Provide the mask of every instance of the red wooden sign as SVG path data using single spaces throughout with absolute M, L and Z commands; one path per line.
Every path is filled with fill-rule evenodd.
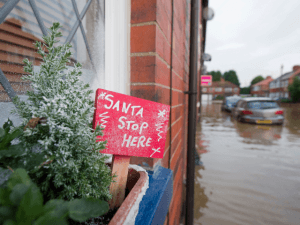
M 170 106 L 114 92 L 102 89 L 98 89 L 96 93 L 94 121 L 93 127 L 99 124 L 104 128 L 104 136 L 99 140 L 108 140 L 106 147 L 106 149 L 100 152 L 117 155 L 132 156 L 159 158 L 163 158 L 167 129 L 169 118 Z
M 211 86 L 212 82 L 212 75 L 201 75 L 201 86 Z

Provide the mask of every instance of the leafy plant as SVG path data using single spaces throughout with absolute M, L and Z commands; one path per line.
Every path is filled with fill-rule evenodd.
M 291 99 L 293 102 L 297 102 L 300 101 L 300 78 L 296 76 L 295 78 L 294 76 L 293 82 L 292 84 L 288 86 L 288 89 L 290 93 Z
M 0 224 L 9 224 L 14 225 L 23 224 L 46 225 L 60 224 L 61 225 L 68 224 L 68 218 L 79 222 L 83 222 L 92 217 L 97 217 L 102 215 L 108 211 L 109 207 L 107 202 L 92 198 L 80 199 L 74 199 L 70 201 L 66 201 L 59 199 L 55 199 L 48 201 L 44 206 L 43 201 L 43 197 L 37 186 L 32 182 L 24 169 L 17 169 L 12 175 L 9 180 L 6 188 L 0 189 Z
M 59 23 L 53 23 L 48 36 L 43 37 L 45 44 L 38 42 L 35 45 L 43 59 L 39 72 L 34 72 L 32 63 L 25 59 L 25 64 L 24 71 L 30 74 L 22 79 L 30 80 L 33 91 L 27 92 L 28 98 L 27 102 L 22 102 L 17 97 L 14 101 L 17 106 L 17 112 L 23 119 L 23 126 L 26 130 L 21 134 L 20 139 L 24 144 L 27 154 L 34 148 L 40 148 L 40 152 L 47 158 L 47 162 L 30 171 L 29 175 L 40 188 L 46 199 L 61 198 L 59 199 L 70 200 L 75 198 L 92 197 L 103 200 L 107 200 L 111 198 L 109 191 L 109 186 L 112 181 L 111 171 L 108 166 L 104 164 L 105 157 L 98 151 L 105 148 L 106 142 L 96 142 L 97 136 L 103 135 L 102 130 L 98 125 L 94 131 L 91 124 L 93 118 L 94 108 L 94 104 L 89 95 L 93 92 L 89 89 L 89 85 L 85 85 L 78 79 L 82 75 L 80 62 L 73 65 L 74 67 L 69 68 L 65 65 L 70 62 L 69 58 L 72 54 L 70 50 L 72 46 L 68 43 L 64 45 L 60 45 L 56 46 L 57 39 L 63 35 L 57 30 L 61 27 Z M 33 118 L 45 118 L 45 122 L 31 126 L 24 126 Z
M 23 144 L 21 142 L 13 144 L 11 143 L 15 140 L 19 138 L 23 131 L 21 127 L 14 127 L 12 121 L 8 119 L 8 120 L 3 126 L 0 130 L 0 167 L 11 170 L 12 171 L 17 168 L 26 168 L 26 170 L 30 170 L 34 169 L 35 165 L 41 164 L 45 159 L 43 154 L 36 152 L 31 152 L 30 154 L 26 154 Z

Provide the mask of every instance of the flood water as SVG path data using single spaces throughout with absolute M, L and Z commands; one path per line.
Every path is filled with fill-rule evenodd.
M 194 224 L 215 224 L 219 225 L 236 224 L 266 224 L 270 225 L 285 224 L 300 224 L 300 105 L 296 105 L 284 107 L 285 113 L 285 122 L 283 126 L 257 125 L 240 123 L 231 118 L 229 113 L 221 112 L 220 104 L 209 103 L 203 103 L 202 110 L 202 118 L 197 127 L 197 150 L 200 155 L 200 165 L 196 165 L 195 176 L 195 191 Z

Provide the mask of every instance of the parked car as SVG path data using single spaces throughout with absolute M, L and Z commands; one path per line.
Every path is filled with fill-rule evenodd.
M 241 98 L 242 97 L 240 97 L 236 95 L 237 96 L 229 96 L 225 98 L 224 98 L 223 102 L 221 106 L 221 110 L 224 111 L 232 112 L 231 111 L 232 109 Z
M 284 112 L 282 108 L 280 108 L 276 102 L 270 98 L 262 97 L 252 97 L 250 98 L 244 98 L 239 100 L 236 105 L 232 110 L 232 116 L 241 122 L 246 122 L 260 124 L 283 124 L 284 120 L 284 115 L 283 117 Z

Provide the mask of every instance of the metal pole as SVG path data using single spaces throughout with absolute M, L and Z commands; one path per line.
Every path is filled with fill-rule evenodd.
M 196 106 L 197 102 L 197 74 L 198 54 L 198 50 L 199 16 L 199 0 L 191 0 L 191 8 L 190 45 L 190 60 L 189 81 L 189 85 L 188 120 L 188 141 L 187 146 L 188 150 L 187 155 L 187 165 L 186 200 L 186 212 L 185 225 L 192 225 L 194 218 L 194 185 L 195 163 L 195 152 L 194 154 L 195 146 L 196 124 L 196 116 L 197 110 Z

